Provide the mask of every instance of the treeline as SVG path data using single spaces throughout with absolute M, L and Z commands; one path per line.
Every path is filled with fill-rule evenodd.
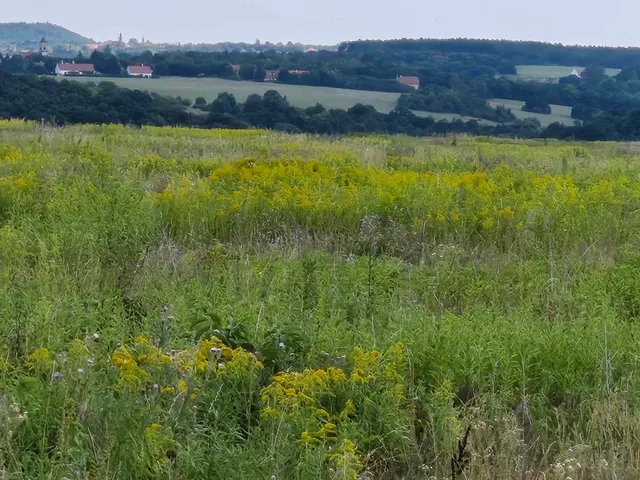
M 538 121 L 534 119 L 519 120 L 495 126 L 483 124 L 475 120 L 465 121 L 459 120 L 449 121 L 417 116 L 406 108 L 400 106 L 389 114 L 378 113 L 373 107 L 359 104 L 345 110 L 335 109 L 327 110 L 320 104 L 304 109 L 291 106 L 287 99 L 273 89 L 262 95 L 250 95 L 244 103 L 238 103 L 233 95 L 224 93 L 208 105 L 202 98 L 193 105 L 202 112 L 197 114 L 187 112 L 185 102 L 139 91 L 119 88 L 111 82 L 104 82 L 98 85 L 30 76 L 19 76 L 0 73 L 0 118 L 42 120 L 60 125 L 72 123 L 118 123 L 127 125 L 186 126 L 201 128 L 264 128 L 296 133 L 333 134 L 355 134 L 378 133 L 422 136 L 456 134 L 489 135 L 529 138 L 537 137 L 590 140 L 640 140 L 640 110 L 621 110 L 599 113 L 591 120 L 569 127 L 556 123 L 542 130 Z
M 60 125 L 76 123 L 155 125 L 189 125 L 191 116 L 185 111 L 185 105 L 176 100 L 136 90 L 121 89 L 111 82 L 104 82 L 97 85 L 88 85 L 64 80 L 60 82 L 50 78 L 41 78 L 29 75 L 15 75 L 0 73 L 0 118 L 6 119 L 15 118 L 42 120 Z
M 260 52 L 227 51 L 219 52 L 178 51 L 115 56 L 111 51 L 93 52 L 89 58 L 79 55 L 76 62 L 92 62 L 99 73 L 108 76 L 122 76 L 130 64 L 150 64 L 158 76 L 213 77 L 264 82 L 268 70 L 279 72 L 278 81 L 273 83 L 334 87 L 404 93 L 398 105 L 413 110 L 442 113 L 452 113 L 503 123 L 515 121 L 513 115 L 506 110 L 489 108 L 487 99 L 500 98 L 526 102 L 528 111 L 542 113 L 550 111 L 550 103 L 572 107 L 576 119 L 590 121 L 602 112 L 613 108 L 625 110 L 640 108 L 640 49 L 569 47 L 533 42 L 459 40 L 414 40 L 349 42 L 341 45 L 339 51 L 301 52 L 283 52 L 273 49 Z M 556 83 L 525 82 L 506 75 L 516 73 L 515 63 L 557 63 L 590 65 L 580 77 L 567 77 Z M 0 58 L 0 71 L 15 73 L 52 74 L 59 59 L 36 56 L 25 58 L 15 55 Z M 397 82 L 398 75 L 419 77 L 421 87 L 418 91 Z M 605 75 L 603 66 L 623 66 L 622 72 L 613 78 Z
M 373 40 L 344 42 L 338 49 L 352 56 L 371 54 L 385 56 L 399 56 L 407 58 L 418 52 L 428 51 L 451 55 L 458 53 L 494 56 L 515 65 L 590 65 L 594 64 L 609 68 L 618 68 L 623 69 L 637 65 L 640 57 L 640 48 L 626 47 L 573 46 L 530 41 L 460 39 L 405 39 L 381 41 Z

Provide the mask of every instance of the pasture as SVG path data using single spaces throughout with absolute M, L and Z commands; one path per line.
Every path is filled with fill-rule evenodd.
M 21 122 L 0 122 L 0 469 L 3 478 L 180 479 L 443 479 L 448 478 L 549 480 L 635 478 L 640 475 L 640 390 L 638 342 L 640 335 L 640 157 L 635 145 L 606 143 L 582 144 L 488 138 L 322 137 L 269 132 L 109 126 L 50 127 Z
M 543 127 L 555 122 L 559 122 L 570 126 L 573 122 L 571 116 L 571 107 L 559 105 L 551 105 L 552 112 L 550 115 L 540 114 L 523 111 L 522 108 L 526 102 L 516 100 L 498 99 L 492 99 L 487 103 L 493 107 L 502 106 L 511 110 L 514 115 L 519 119 L 530 118 L 534 118 L 538 119 Z
M 269 90 L 277 90 L 281 95 L 286 96 L 291 105 L 304 108 L 320 103 L 328 109 L 347 109 L 358 103 L 374 106 L 380 113 L 388 113 L 395 108 L 400 94 L 394 93 L 343 89 L 324 87 L 300 86 L 280 84 L 228 80 L 216 78 L 200 78 L 166 77 L 155 79 L 125 78 L 107 78 L 101 79 L 94 77 L 73 77 L 72 81 L 88 82 L 110 81 L 123 88 L 144 90 L 165 96 L 186 98 L 193 102 L 198 97 L 203 97 L 209 102 L 215 100 L 220 93 L 227 92 L 233 94 L 239 102 L 244 102 L 249 95 L 254 94 L 262 95 Z
M 540 81 L 556 81 L 560 78 L 570 75 L 574 69 L 582 68 L 584 67 L 572 66 L 555 66 L 533 65 L 516 65 L 517 73 L 517 77 L 523 80 Z M 611 76 L 617 75 L 622 70 L 607 68 L 605 70 L 605 74 Z

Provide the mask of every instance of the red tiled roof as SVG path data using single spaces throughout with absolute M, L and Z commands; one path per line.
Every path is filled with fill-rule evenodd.
M 128 69 L 131 74 L 146 74 L 150 75 L 154 73 L 151 67 L 147 65 L 132 65 L 128 67 Z
M 66 64 L 58 64 L 58 68 L 62 71 L 75 71 L 89 73 L 95 73 L 95 68 L 93 64 Z
M 397 79 L 400 84 L 416 87 L 420 87 L 420 81 L 418 77 L 414 76 L 401 76 Z
M 241 68 L 241 65 L 232 65 L 233 71 L 235 72 L 239 72 Z

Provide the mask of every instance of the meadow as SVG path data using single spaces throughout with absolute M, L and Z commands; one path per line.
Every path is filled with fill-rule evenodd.
M 519 119 L 531 118 L 535 118 L 539 120 L 541 125 L 545 127 L 552 123 L 557 122 L 567 125 L 572 125 L 574 120 L 571 117 L 571 107 L 560 105 L 551 105 L 551 114 L 549 115 L 535 113 L 523 111 L 522 108 L 526 102 L 516 100 L 500 99 L 495 98 L 488 101 L 488 104 L 493 107 L 502 106 L 511 110 L 514 115 Z
M 217 78 L 201 78 L 167 77 L 155 79 L 123 78 L 107 78 L 101 79 L 86 77 L 74 77 L 72 81 L 89 82 L 110 81 L 123 88 L 144 90 L 165 96 L 187 98 L 193 103 L 197 97 L 202 97 L 211 102 L 216 99 L 219 94 L 225 92 L 233 94 L 239 102 L 244 103 L 247 97 L 252 94 L 264 95 L 268 90 L 277 90 L 281 95 L 286 96 L 291 105 L 302 108 L 314 106 L 319 102 L 328 109 L 347 109 L 358 103 L 374 106 L 380 113 L 388 113 L 395 108 L 400 94 L 392 93 L 324 87 L 306 86 L 228 80 Z
M 2 478 L 225 479 L 591 479 L 636 478 L 640 473 L 640 391 L 638 343 L 640 336 L 640 152 L 636 144 L 578 144 L 486 138 L 320 137 L 264 132 L 106 126 L 45 127 L 23 121 L 0 123 L 0 468 Z
M 534 65 L 516 65 L 517 73 L 517 78 L 529 81 L 556 81 L 560 78 L 570 75 L 574 69 L 584 68 L 585 66 L 581 67 L 573 66 L 556 66 Z M 604 73 L 612 77 L 620 73 L 621 69 L 606 68 Z

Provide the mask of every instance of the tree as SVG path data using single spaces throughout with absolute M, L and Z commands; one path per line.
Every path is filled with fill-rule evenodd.
M 234 95 L 224 92 L 219 94 L 217 98 L 212 102 L 210 110 L 215 113 L 235 115 L 235 114 L 239 113 L 240 109 L 234 96 Z
M 264 81 L 266 74 L 266 70 L 263 68 L 259 67 L 255 69 L 254 74 L 253 80 L 257 82 L 264 82 Z
M 549 115 L 552 111 L 551 107 L 546 101 L 542 99 L 537 97 L 533 97 L 525 102 L 522 108 L 523 111 L 533 113 L 544 114 Z
M 116 56 L 108 51 L 102 52 L 95 50 L 91 55 L 90 60 L 94 65 L 97 72 L 107 75 L 119 76 L 122 72 L 122 68 Z
M 594 64 L 589 66 L 585 68 L 581 75 L 582 79 L 590 83 L 596 83 L 608 77 L 605 74 L 605 70 L 603 67 Z
M 241 65 L 241 67 L 238 74 L 239 78 L 243 80 L 254 80 L 255 72 L 255 66 L 253 65 Z M 264 75 L 262 78 L 264 79 Z
M 197 97 L 193 106 L 195 108 L 199 109 L 204 110 L 207 104 L 207 102 L 205 98 L 203 97 Z
M 580 103 L 573 106 L 571 113 L 571 118 L 579 120 L 587 121 L 591 121 L 599 112 L 599 110 L 595 108 L 585 104 Z

